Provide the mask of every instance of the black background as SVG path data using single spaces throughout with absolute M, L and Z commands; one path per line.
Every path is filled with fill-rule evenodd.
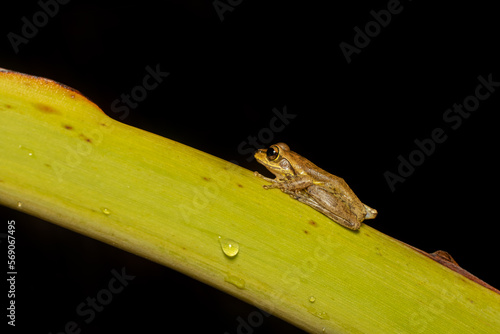
M 259 165 L 238 152 L 238 145 L 268 126 L 275 108 L 297 115 L 283 131 L 274 134 L 273 142 L 283 141 L 321 167 L 344 178 L 363 201 L 379 211 L 379 218 L 368 223 L 382 232 L 425 251 L 447 250 L 464 269 L 498 288 L 498 171 L 497 121 L 500 87 L 455 131 L 442 120 L 445 111 L 474 93 L 480 75 L 500 81 L 498 42 L 499 22 L 494 5 L 401 1 L 402 10 L 348 64 L 339 46 L 340 42 L 353 43 L 355 25 L 362 29 L 373 18 L 369 11 L 386 9 L 388 1 L 339 1 L 327 6 L 321 3 L 245 0 L 226 13 L 222 22 L 210 1 L 193 0 L 161 1 L 72 1 L 59 7 L 58 13 L 15 53 L 6 35 L 12 32 L 20 35 L 23 15 L 32 21 L 33 14 L 42 9 L 36 1 L 3 4 L 0 38 L 0 67 L 53 79 L 79 90 L 102 108 L 106 114 L 125 123 L 183 143 L 251 169 L 263 171 Z M 68 321 L 77 320 L 84 333 L 141 332 L 169 333 L 181 329 L 185 332 L 237 333 L 237 317 L 246 318 L 257 309 L 177 272 L 19 212 L 0 207 L 2 221 L 15 220 L 18 257 L 17 329 L 59 333 Z M 414 139 L 427 139 L 436 127 L 444 128 L 448 138 L 392 193 L 384 177 L 385 171 L 397 172 L 399 154 L 406 157 L 416 149 Z M 87 325 L 75 312 L 77 305 L 106 286 L 112 276 L 111 270 L 123 268 L 136 279 Z M 126 116 L 112 111 L 111 102 L 141 83 L 147 66 L 157 66 L 170 75 Z M 270 317 L 253 333 L 302 332 L 278 319 Z

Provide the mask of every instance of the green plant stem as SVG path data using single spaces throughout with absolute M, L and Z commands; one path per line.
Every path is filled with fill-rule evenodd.
M 110 119 L 100 109 L 77 92 L 49 80 L 0 70 L 0 157 L 0 204 L 25 212 L 165 265 L 231 294 L 310 332 L 343 333 L 500 333 L 500 295 L 444 266 L 408 246 L 364 224 L 358 232 L 345 229 L 314 210 L 293 200 L 279 191 L 262 190 L 264 182 L 249 171 L 200 151 Z M 224 253 L 221 241 L 240 245 L 237 254 L 231 257 Z

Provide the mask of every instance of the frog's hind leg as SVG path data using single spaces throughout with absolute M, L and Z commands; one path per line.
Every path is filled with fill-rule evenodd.
M 373 219 L 377 217 L 378 211 L 377 210 L 370 207 L 365 204 L 363 204 L 366 211 L 366 214 L 365 219 Z
M 320 212 L 334 221 L 339 224 L 350 229 L 355 230 L 359 229 L 360 223 L 353 217 L 349 220 L 340 216 L 332 210 L 328 210 L 329 206 L 324 206 L 325 203 L 319 203 L 315 196 L 306 191 L 303 190 L 295 192 L 289 191 L 286 192 L 293 198 L 311 207 Z

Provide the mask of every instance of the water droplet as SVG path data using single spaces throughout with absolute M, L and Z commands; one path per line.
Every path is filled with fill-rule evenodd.
M 19 145 L 19 149 L 21 149 L 26 152 L 28 156 L 33 157 L 34 157 L 34 151 L 22 145 Z
M 225 277 L 224 281 L 234 285 L 235 286 L 240 289 L 244 289 L 245 285 L 245 281 L 242 279 L 236 276 L 229 274 Z
M 231 239 L 223 238 L 219 235 L 219 241 L 222 249 L 225 255 L 229 257 L 234 257 L 238 254 L 239 250 L 239 243 Z
M 18 201 L 17 203 L 17 207 L 20 208 L 22 207 L 22 202 Z
M 316 312 L 312 314 L 314 315 L 321 319 L 326 320 L 330 319 L 329 314 L 328 316 L 327 312 Z
M 101 211 L 106 215 L 110 215 L 111 211 L 107 208 L 101 208 Z
M 315 302 L 316 298 L 314 296 L 310 296 L 309 299 L 310 302 L 313 303 Z

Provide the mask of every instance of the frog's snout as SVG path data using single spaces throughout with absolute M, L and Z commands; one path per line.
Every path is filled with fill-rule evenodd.
M 255 151 L 254 156 L 257 160 L 258 161 L 262 160 L 266 155 L 266 150 L 264 149 L 259 149 Z

